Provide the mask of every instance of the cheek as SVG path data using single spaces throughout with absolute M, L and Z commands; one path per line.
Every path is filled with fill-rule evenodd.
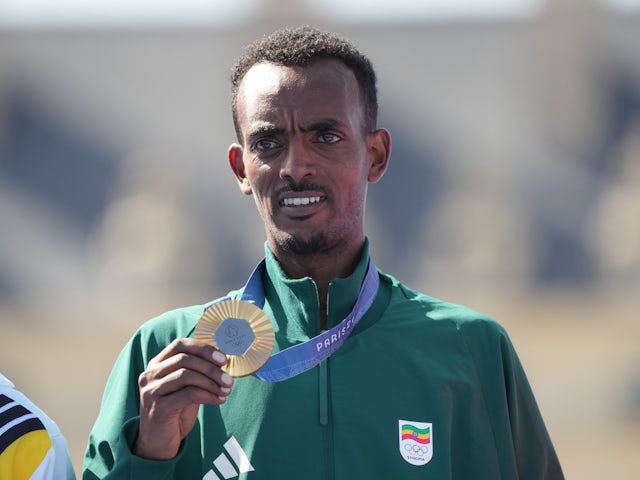
M 257 206 L 262 209 L 262 206 L 266 204 L 266 198 L 261 189 L 261 188 L 259 184 L 253 184 L 252 187 L 252 191 L 253 197 Z
M 258 176 L 251 179 L 251 190 L 256 204 L 259 210 L 262 212 L 269 206 L 271 197 L 271 191 L 269 187 L 268 181 L 264 177 Z
M 345 190 L 351 202 L 361 202 L 366 192 L 368 181 L 367 171 L 359 170 L 355 172 L 352 172 L 351 176 L 345 178 L 342 184 L 346 186 Z
M 268 199 L 262 196 L 254 191 L 253 197 L 257 212 L 260 217 L 265 225 L 273 223 L 273 218 L 274 216 Z
M 356 183 L 348 186 L 344 191 L 343 195 L 342 216 L 352 216 L 356 218 L 362 210 L 366 193 L 366 183 Z

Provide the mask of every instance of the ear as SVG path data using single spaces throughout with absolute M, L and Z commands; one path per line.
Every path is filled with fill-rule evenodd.
M 243 157 L 243 148 L 238 144 L 234 143 L 229 147 L 228 154 L 229 164 L 238 182 L 239 187 L 242 192 L 247 195 L 252 195 L 252 190 L 246 175 Z
M 380 180 L 384 174 L 387 168 L 391 151 L 391 137 L 389 132 L 385 129 L 379 129 L 371 133 L 370 133 L 368 137 L 370 160 L 368 178 L 369 182 L 374 183 Z

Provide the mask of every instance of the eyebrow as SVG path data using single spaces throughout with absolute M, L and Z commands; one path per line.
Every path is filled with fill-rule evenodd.
M 250 143 L 255 139 L 259 137 L 274 135 L 280 135 L 286 132 L 284 128 L 269 124 L 265 124 L 263 125 L 259 125 L 252 129 L 246 136 L 248 143 Z M 324 131 L 339 127 L 344 124 L 340 120 L 330 118 L 315 121 L 304 127 L 300 127 L 300 131 L 305 133 L 317 131 Z
M 255 138 L 267 135 L 278 135 L 284 133 L 284 129 L 273 125 L 261 125 L 251 130 L 247 135 L 247 141 L 250 142 Z

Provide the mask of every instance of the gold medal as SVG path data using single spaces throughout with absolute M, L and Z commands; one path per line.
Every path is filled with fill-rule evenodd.
M 227 363 L 220 368 L 235 378 L 249 375 L 260 369 L 267 361 L 271 355 L 274 344 L 274 332 L 269 318 L 263 311 L 252 303 L 240 300 L 223 300 L 212 305 L 206 309 L 196 326 L 194 335 L 196 339 L 204 341 L 214 346 L 227 356 Z

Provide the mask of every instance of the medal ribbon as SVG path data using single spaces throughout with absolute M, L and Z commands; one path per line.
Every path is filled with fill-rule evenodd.
M 379 277 L 372 259 L 370 259 L 365 277 L 353 309 L 338 325 L 302 343 L 294 345 L 271 356 L 264 366 L 253 375 L 266 382 L 276 382 L 286 380 L 312 368 L 338 350 L 350 335 L 360 320 L 372 305 L 379 287 Z M 254 270 L 245 286 L 241 299 L 252 303 L 261 308 L 264 306 L 265 299 L 262 281 L 262 273 L 265 269 L 264 259 Z

